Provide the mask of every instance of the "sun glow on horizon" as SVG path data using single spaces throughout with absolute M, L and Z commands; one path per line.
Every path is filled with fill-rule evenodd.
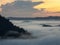
M 32 0 L 32 2 L 37 2 L 42 1 L 44 0 Z
M 34 6 L 34 8 L 40 10 L 42 8 L 46 10 L 44 11 L 53 12 L 59 12 L 60 10 L 60 0 L 44 0 L 44 3 Z

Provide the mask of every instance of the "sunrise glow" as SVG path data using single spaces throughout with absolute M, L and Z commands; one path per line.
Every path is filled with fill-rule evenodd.
M 32 0 L 32 2 L 37 2 L 42 1 L 44 0 Z
M 40 10 L 42 8 L 46 10 L 44 11 L 53 12 L 59 12 L 60 10 L 60 0 L 44 0 L 44 3 L 34 6 L 34 8 Z

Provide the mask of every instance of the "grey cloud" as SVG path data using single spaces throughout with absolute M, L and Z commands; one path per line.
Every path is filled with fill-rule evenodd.
M 25 1 L 15 1 L 14 3 L 5 5 L 6 6 L 2 6 L 3 12 L 2 10 L 2 15 L 7 17 L 10 16 L 15 16 L 20 17 L 18 16 L 23 17 L 32 17 L 32 13 L 36 11 L 38 10 L 36 10 L 32 7 L 38 4 L 42 3 L 44 2 L 37 2 Z

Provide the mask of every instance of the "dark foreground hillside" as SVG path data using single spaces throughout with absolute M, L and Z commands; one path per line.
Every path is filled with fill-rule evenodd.
M 31 34 L 22 28 L 20 28 L 12 24 L 9 20 L 5 18 L 0 15 L 0 38 L 25 38 L 30 36 Z

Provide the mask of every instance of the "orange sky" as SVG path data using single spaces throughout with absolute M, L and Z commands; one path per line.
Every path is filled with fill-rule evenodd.
M 36 14 L 41 15 L 45 14 L 49 16 L 60 16 L 60 13 L 50 13 L 53 12 L 60 12 L 60 0 L 43 0 L 44 2 L 44 3 L 37 5 L 32 8 L 34 8 L 38 10 L 41 10 L 41 8 L 45 10 L 43 11 L 47 11 L 42 13 L 44 14 L 42 14 L 38 12 L 36 12 Z M 31 1 L 36 2 L 40 1 L 42 0 L 33 0 Z M 50 12 L 48 13 L 45 12 Z
M 44 0 L 30 0 L 33 2 L 37 2 L 42 1 Z
M 38 9 L 38 10 L 42 8 L 45 8 L 46 11 L 55 12 L 59 11 L 58 12 L 60 11 L 60 0 L 44 0 L 44 3 L 40 5 L 35 6 L 34 8 Z

